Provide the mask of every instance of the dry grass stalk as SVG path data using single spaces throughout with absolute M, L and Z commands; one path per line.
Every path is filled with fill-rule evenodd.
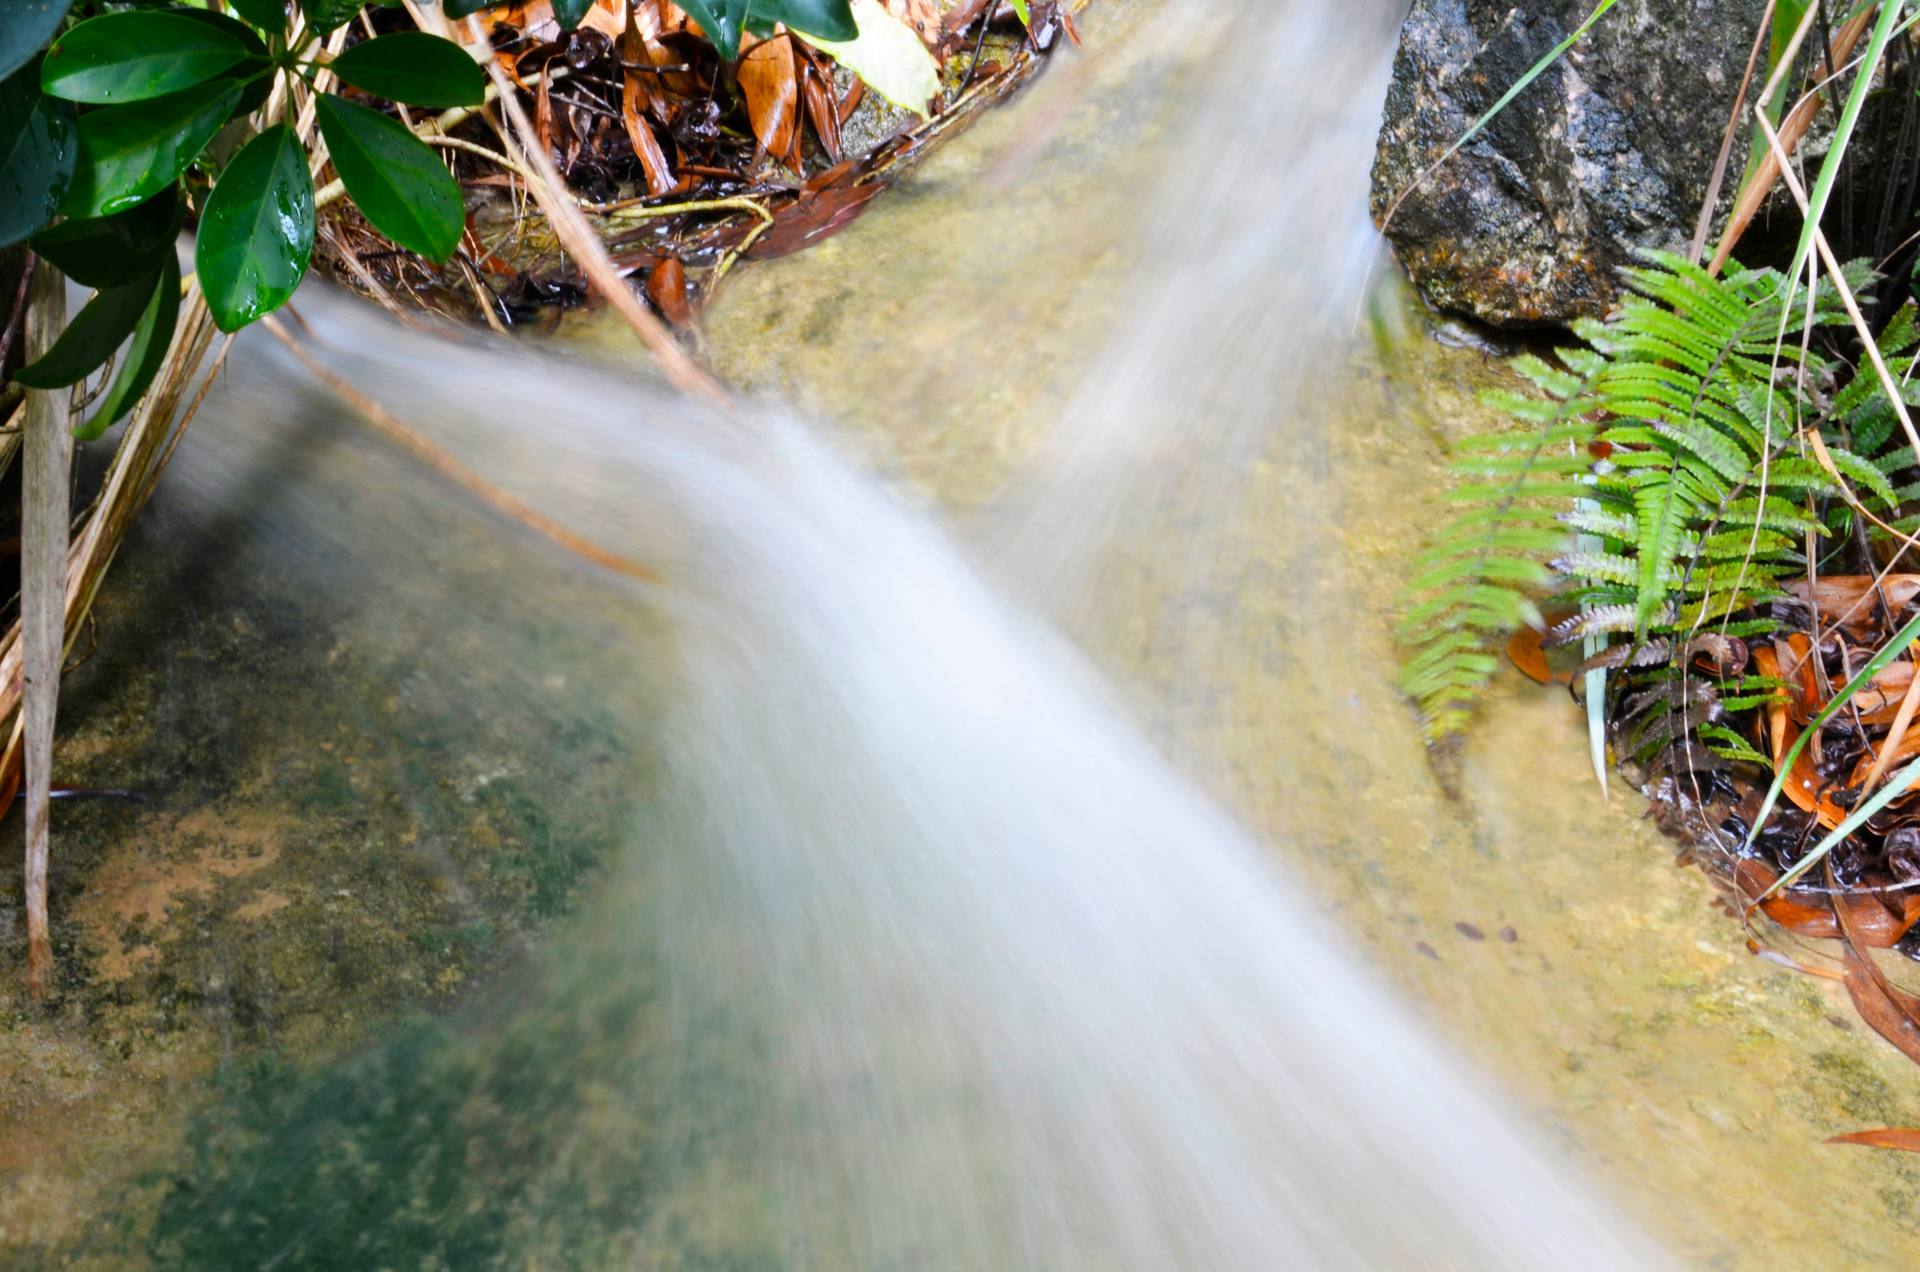
M 1749 183 L 1743 187 L 1708 269 L 1717 275 L 1727 262 L 1735 245 L 1772 192 L 1788 164 L 1788 158 L 1814 120 L 1824 95 L 1818 88 L 1800 97 L 1775 134 L 1763 107 L 1794 62 L 1799 46 L 1817 17 L 1820 5 L 1811 5 L 1755 105 L 1754 112 L 1769 137 L 1769 151 Z M 1823 80 L 1833 78 L 1835 68 L 1845 61 L 1867 30 L 1875 14 L 1871 6 L 1843 24 L 1835 33 L 1825 61 Z
M 1689 259 L 1697 264 L 1701 258 L 1711 226 L 1712 214 L 1720 196 L 1734 141 L 1738 133 L 1742 109 L 1756 69 L 1761 51 L 1766 45 L 1774 14 L 1775 0 L 1768 0 L 1758 22 L 1750 54 L 1735 94 L 1707 190 L 1697 217 L 1694 234 L 1689 247 Z

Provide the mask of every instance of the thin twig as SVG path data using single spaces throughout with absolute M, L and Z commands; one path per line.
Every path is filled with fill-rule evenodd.
M 510 334 L 497 309 L 505 310 L 498 297 L 484 283 L 477 268 L 464 250 L 457 250 L 454 259 L 460 264 L 462 275 L 466 280 L 485 321 L 496 334 L 504 337 Z
M 1748 60 L 1734 97 L 1711 178 L 1697 218 L 1693 238 L 1690 245 L 1689 260 L 1695 264 L 1699 263 L 1710 230 L 1713 210 L 1718 200 L 1730 159 L 1733 142 L 1738 130 L 1738 124 L 1761 50 L 1767 41 L 1776 0 L 1768 0 L 1759 21 Z
M 0 369 L 4 369 L 5 363 L 17 333 L 20 329 L 26 312 L 31 280 L 39 261 L 37 254 L 30 252 L 26 256 L 14 299 L 4 331 L 0 331 Z
M 260 320 L 303 366 L 384 435 L 440 475 L 478 497 L 489 506 L 582 559 L 626 577 L 650 583 L 661 583 L 661 576 L 652 568 L 607 550 L 542 513 L 492 483 L 443 448 L 420 435 L 371 398 L 313 358 L 276 317 L 270 315 Z
M 479 105 L 450 108 L 431 120 L 424 122 L 433 129 L 443 134 L 465 121 L 480 114 L 497 99 L 500 89 L 498 83 L 489 83 Z M 530 89 L 538 87 L 540 83 L 549 78 L 556 82 L 571 75 L 571 68 L 565 64 L 519 77 L 521 84 Z

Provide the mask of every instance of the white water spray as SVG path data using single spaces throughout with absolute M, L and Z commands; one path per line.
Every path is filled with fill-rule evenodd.
M 701 1142 L 698 1188 L 749 1211 L 789 1265 L 824 1267 L 1639 1267 L 1658 1260 L 1418 1027 L 1278 880 L 1269 854 L 1193 793 L 1145 743 L 1072 648 L 997 598 L 937 530 L 838 461 L 806 425 L 774 411 L 719 416 L 603 371 L 396 331 L 335 297 L 302 296 L 314 350 L 376 399 L 525 500 L 667 576 L 656 597 L 675 633 L 664 747 L 674 782 L 629 849 L 654 863 L 647 889 L 610 885 L 596 907 L 624 935 L 597 958 L 618 978 L 623 954 L 663 968 L 670 1001 L 659 1135 Z M 1120 340 L 1130 389 L 1094 386 L 1057 468 L 1012 499 L 1018 535 L 989 535 L 996 572 L 1038 609 L 1089 584 L 1086 563 L 1110 534 L 1169 415 L 1204 397 L 1187 421 L 1232 416 L 1284 377 L 1256 355 L 1302 336 L 1283 305 L 1196 367 L 1205 326 L 1159 340 L 1151 311 Z M 1262 209 L 1287 191 L 1254 181 L 1183 261 L 1164 243 L 1154 253 L 1187 289 L 1219 285 L 1222 261 L 1257 281 L 1284 261 Z M 226 413 L 260 417 L 301 373 L 262 338 L 250 337 L 223 400 Z M 1270 128 L 1250 151 L 1256 167 L 1285 161 L 1290 130 Z M 1283 75 L 1252 78 L 1265 117 L 1286 109 Z M 218 453 L 184 459 L 183 483 L 216 481 Z M 713 1047 L 727 1048 L 725 1081 L 706 1070 Z M 1251 443 L 1238 432 L 1202 443 L 1231 450 Z M 1312 446 L 1310 416 L 1291 435 Z

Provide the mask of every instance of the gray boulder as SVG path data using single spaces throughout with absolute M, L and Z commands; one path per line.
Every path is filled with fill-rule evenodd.
M 1437 305 L 1504 327 L 1548 325 L 1606 313 L 1619 293 L 1618 269 L 1640 245 L 1684 250 L 1689 241 L 1765 0 L 1620 0 L 1587 35 L 1401 205 L 1385 231 L 1418 286 Z M 1537 60 L 1586 19 L 1594 0 L 1415 0 L 1401 34 L 1371 183 L 1375 222 L 1381 222 L 1394 198 Z M 1745 138 L 1738 139 L 1726 187 L 1737 183 Z

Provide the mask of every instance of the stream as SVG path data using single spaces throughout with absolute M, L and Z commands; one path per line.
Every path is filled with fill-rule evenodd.
M 26 1266 L 1357 1267 L 1761 1266 L 1890 1264 L 1914 1249 L 1920 1170 L 1907 1157 L 1821 1143 L 1861 1126 L 1920 1124 L 1912 1066 L 1858 1022 L 1839 989 L 1749 956 L 1739 926 L 1616 776 L 1603 797 L 1567 696 L 1504 674 L 1457 766 L 1437 772 L 1392 681 L 1394 597 L 1438 500 L 1447 442 L 1490 424 L 1475 395 L 1512 377 L 1406 295 L 1364 214 L 1365 183 L 1396 13 L 1291 2 L 1258 34 L 1154 0 L 1101 0 L 1081 21 L 1086 46 L 932 157 L 846 231 L 804 253 L 739 272 L 705 316 L 709 358 L 745 406 L 697 410 L 655 383 L 612 314 L 580 316 L 539 352 L 396 326 L 315 285 L 298 300 L 308 350 L 514 495 L 663 576 L 643 586 L 600 573 L 468 498 L 356 423 L 262 331 L 246 334 L 102 595 L 99 652 L 71 678 L 57 777 L 150 795 L 57 809 L 53 911 L 69 985 L 48 1013 L 9 996 L 0 1048 L 0 1250 Z

